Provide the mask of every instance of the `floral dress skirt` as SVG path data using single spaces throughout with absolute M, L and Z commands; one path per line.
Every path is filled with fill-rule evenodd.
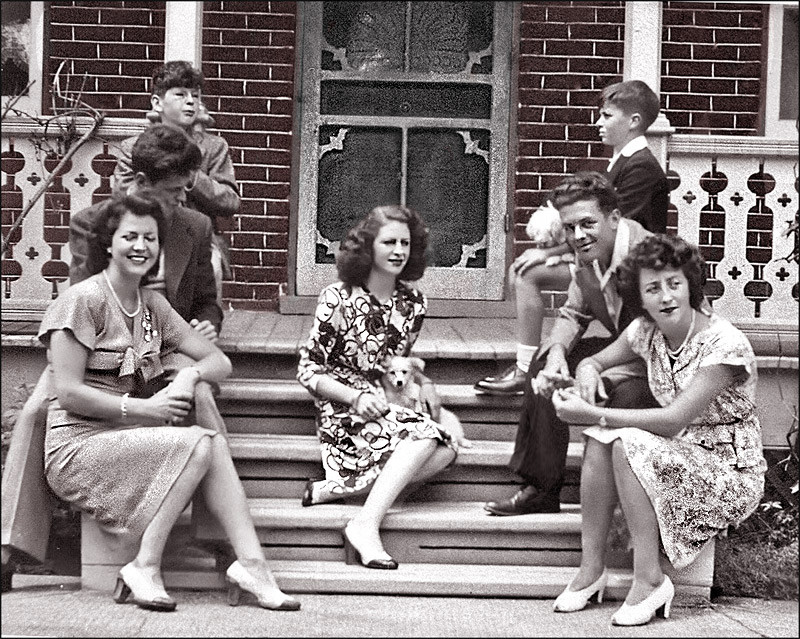
M 583 430 L 583 435 L 607 444 L 617 439 L 621 441 L 629 464 L 648 496 L 657 517 L 663 551 L 676 569 L 681 569 L 692 562 L 711 538 L 731 525 L 739 524 L 755 510 L 763 493 L 764 477 L 762 467 L 736 468 L 733 444 L 717 444 L 710 450 L 696 441 L 681 437 L 667 438 L 636 428 L 609 428 L 594 426 Z
M 401 440 L 408 438 L 412 440 L 432 439 L 455 450 L 450 436 L 427 415 L 395 404 L 389 404 L 390 411 L 385 415 L 375 420 L 366 420 L 356 413 L 350 406 L 322 398 L 316 398 L 317 427 L 325 476 L 323 489 L 333 495 L 345 496 L 359 494 L 368 489 L 377 478 L 386 462 Z M 385 394 L 381 384 L 368 381 L 354 372 L 350 379 L 339 379 L 344 383 L 361 391 L 367 391 L 385 399 Z

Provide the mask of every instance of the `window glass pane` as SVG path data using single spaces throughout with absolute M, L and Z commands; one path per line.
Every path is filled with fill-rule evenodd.
M 18 95 L 23 92 L 29 81 L 29 52 L 31 44 L 31 2 L 4 2 L 2 13 L 2 33 L 1 40 L 2 56 L 0 60 L 0 74 L 2 78 L 2 96 L 8 96 Z
M 320 114 L 388 116 L 401 116 L 490 119 L 491 114 L 491 87 L 483 84 L 461 85 L 449 83 L 386 82 L 348 81 L 323 81 L 321 87 Z
M 361 71 L 400 71 L 404 70 L 406 21 L 406 2 L 345 2 L 325 2 L 323 12 L 323 37 L 330 49 L 323 52 L 322 68 L 326 70 L 339 70 L 343 68 Z
M 323 10 L 323 49 L 321 53 L 322 69 L 334 71 L 345 70 L 363 72 L 398 72 L 409 71 L 421 73 L 492 73 L 493 2 L 346 2 L 325 2 Z
M 430 265 L 486 268 L 485 240 L 487 229 L 490 132 L 485 130 L 410 129 L 408 133 L 408 171 L 407 204 L 420 212 L 430 229 Z
M 493 17 L 492 2 L 413 2 L 410 45 L 410 70 L 419 72 L 456 73 L 466 71 L 473 73 L 491 73 L 491 52 Z M 471 52 L 475 59 L 470 62 Z
M 780 96 L 779 119 L 797 120 L 798 116 L 798 9 L 786 6 L 783 12 L 783 35 L 780 89 Z
M 335 263 L 335 258 L 328 242 L 336 242 L 375 206 L 400 202 L 402 133 L 399 129 L 321 126 L 319 137 L 319 178 L 317 209 L 317 228 L 319 232 L 316 255 L 316 263 Z

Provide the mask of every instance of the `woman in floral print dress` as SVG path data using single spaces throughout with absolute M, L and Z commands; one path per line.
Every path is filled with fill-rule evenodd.
M 570 612 L 582 609 L 596 593 L 601 600 L 608 576 L 605 567 L 606 540 L 615 504 L 618 498 L 631 534 L 634 556 L 633 583 L 624 604 L 611 619 L 615 625 L 640 625 L 648 622 L 660 608 L 667 617 L 675 588 L 661 569 L 658 556 L 663 552 L 676 570 L 689 565 L 716 534 L 742 522 L 754 511 L 763 495 L 765 464 L 761 448 L 761 431 L 754 404 L 757 376 L 754 353 L 746 337 L 728 321 L 707 309 L 702 299 L 706 268 L 697 248 L 676 237 L 655 234 L 638 244 L 618 269 L 619 289 L 625 303 L 642 313 L 611 346 L 578 365 L 575 389 L 560 392 L 553 400 L 558 416 L 572 423 L 598 423 L 584 431 L 586 444 L 581 481 L 581 499 L 583 520 L 582 559 L 579 572 L 555 603 L 555 611 Z M 647 363 L 649 386 L 662 408 L 644 409 L 612 409 L 594 405 L 601 370 L 639 356 Z
M 446 467 L 455 459 L 457 447 L 465 442 L 461 425 L 452 413 L 440 408 L 434 385 L 423 380 L 421 400 L 440 421 L 435 421 L 428 415 L 387 402 L 380 380 L 391 357 L 408 355 L 421 329 L 427 303 L 423 294 L 406 283 L 424 275 L 427 230 L 417 213 L 401 206 L 376 207 L 346 235 L 336 259 L 340 280 L 326 287 L 320 294 L 311 333 L 305 346 L 301 348 L 297 379 L 314 395 L 325 479 L 307 484 L 302 505 L 322 503 L 343 497 L 369 493 L 361 510 L 347 525 L 343 532 L 348 558 L 355 553 L 365 567 L 391 569 L 398 565 L 384 550 L 378 529 L 385 513 L 406 485 L 427 479 Z

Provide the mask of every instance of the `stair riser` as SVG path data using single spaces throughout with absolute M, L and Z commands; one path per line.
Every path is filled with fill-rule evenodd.
M 267 414 L 265 408 L 259 412 L 253 408 L 253 414 L 244 414 L 239 410 L 235 411 L 228 406 L 222 413 L 229 433 L 247 434 L 316 435 L 316 428 L 313 414 L 299 415 L 295 414 L 279 415 Z M 455 407 L 455 411 L 461 421 L 467 438 L 474 440 L 501 441 L 515 441 L 518 415 L 513 422 L 496 422 L 489 419 L 492 415 L 486 414 L 487 419 L 481 420 L 481 415 L 465 415 Z M 581 434 L 583 427 L 570 426 L 570 442 L 583 442 Z
M 437 481 L 428 483 L 407 496 L 407 501 L 479 501 L 483 502 L 504 500 L 514 494 L 520 487 L 517 479 L 509 477 L 508 481 L 480 483 L 476 481 L 462 483 Z M 253 498 L 292 498 L 301 500 L 306 481 L 304 478 L 274 477 L 267 479 L 243 479 L 242 482 L 247 496 Z M 561 492 L 561 503 L 579 503 L 579 478 L 575 472 L 568 471 L 565 484 Z
M 436 501 L 440 502 L 451 501 L 497 501 L 507 499 L 521 487 L 516 483 L 510 482 L 501 484 L 431 484 L 423 486 L 419 491 L 409 495 L 409 501 Z M 300 501 L 304 487 L 305 482 L 300 480 L 282 479 L 273 479 L 269 481 L 255 480 L 244 480 L 243 484 L 248 497 L 259 498 L 294 498 Z M 579 486 L 575 484 L 563 486 L 560 494 L 562 503 L 571 504 L 579 502 Z
M 467 384 L 471 386 L 484 377 L 501 373 L 510 362 L 500 362 L 490 359 L 434 358 L 427 358 L 426 363 L 425 374 L 438 383 Z M 298 355 L 291 355 L 228 351 L 227 354 L 233 366 L 233 378 L 263 379 L 268 370 L 270 379 L 296 380 Z

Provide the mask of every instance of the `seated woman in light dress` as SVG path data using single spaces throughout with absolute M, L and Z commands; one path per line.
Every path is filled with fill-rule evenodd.
M 582 557 L 579 572 L 555 602 L 555 611 L 570 612 L 582 609 L 595 594 L 600 601 L 608 579 L 605 565 L 606 541 L 615 505 L 619 501 L 630 532 L 633 549 L 633 583 L 622 607 L 612 616 L 613 625 L 641 625 L 649 622 L 658 610 L 668 617 L 675 588 L 663 573 L 658 559 L 662 551 L 676 570 L 689 565 L 716 534 L 740 523 L 754 511 L 763 495 L 765 464 L 761 448 L 761 431 L 754 402 L 757 377 L 754 352 L 743 333 L 704 305 L 705 264 L 697 248 L 676 237 L 655 234 L 638 244 L 618 269 L 619 289 L 625 303 L 642 313 L 611 346 L 578 364 L 575 387 L 555 394 L 553 401 L 558 417 L 575 424 L 600 424 L 584 430 L 586 445 L 581 475 Z M 594 403 L 602 370 L 638 357 L 646 361 L 650 388 L 662 408 L 638 409 L 607 409 Z
M 161 574 L 162 553 L 170 531 L 197 489 L 201 490 L 209 511 L 219 520 L 232 545 L 237 558 L 226 572 L 231 604 L 237 603 L 243 589 L 256 595 L 262 608 L 296 610 L 300 604 L 280 591 L 268 567 L 250 515 L 246 498 L 224 437 L 212 430 L 183 422 L 193 404 L 195 387 L 200 381 L 219 382 L 231 373 L 231 362 L 214 344 L 189 326 L 160 293 L 141 287 L 142 278 L 157 263 L 166 220 L 157 202 L 128 195 L 108 207 L 106 216 L 100 216 L 95 230 L 109 260 L 103 271 L 65 290 L 46 310 L 38 336 L 47 347 L 51 390 L 45 445 L 45 475 L 55 494 L 92 515 L 105 530 L 139 542 L 137 556 L 119 571 L 114 598 L 119 604 L 131 597 L 142 608 L 169 612 L 176 608 L 175 600 L 166 593 Z M 179 371 L 168 385 L 154 394 L 151 390 L 164 375 L 164 358 L 175 351 L 191 357 L 196 363 Z
M 400 205 L 376 207 L 347 234 L 337 256 L 338 281 L 326 287 L 320 294 L 309 339 L 301 349 L 297 378 L 314 396 L 325 479 L 307 484 L 302 504 L 308 506 L 369 492 L 362 508 L 342 530 L 348 562 L 359 560 L 366 568 L 397 569 L 398 563 L 385 551 L 378 531 L 384 516 L 404 488 L 411 483 L 423 481 L 442 470 L 454 460 L 459 445 L 469 446 L 457 416 L 441 407 L 435 388 L 429 380 L 422 383 L 421 400 L 431 408 L 430 415 L 388 402 L 380 381 L 392 356 L 407 356 L 421 329 L 427 305 L 425 296 L 406 282 L 423 277 L 428 231 L 417 213 Z

